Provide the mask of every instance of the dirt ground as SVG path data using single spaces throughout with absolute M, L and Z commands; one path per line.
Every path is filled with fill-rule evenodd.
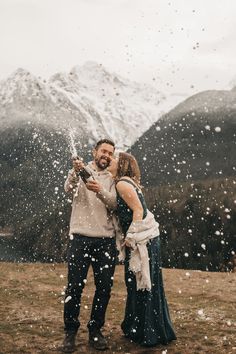
M 111 299 L 107 313 L 107 320 L 104 329 L 104 334 L 108 337 L 110 349 L 104 352 L 108 354 L 117 353 L 130 353 L 147 354 L 151 353 L 170 354 L 197 354 L 201 353 L 222 354 L 236 354 L 236 273 L 214 273 L 184 270 L 164 269 L 165 290 L 174 327 L 178 338 L 167 346 L 160 346 L 153 348 L 140 347 L 123 337 L 120 327 L 124 311 L 125 301 L 125 287 L 123 279 L 123 266 L 117 266 L 114 285 Z M 63 337 L 63 293 L 66 283 L 67 269 L 66 264 L 30 264 L 0 263 L 0 353 L 42 353 L 60 353 L 60 347 Z M 93 353 L 97 351 L 88 347 L 88 336 L 86 325 L 89 318 L 94 288 L 92 275 L 90 272 L 82 300 L 81 325 L 77 338 L 77 353 Z

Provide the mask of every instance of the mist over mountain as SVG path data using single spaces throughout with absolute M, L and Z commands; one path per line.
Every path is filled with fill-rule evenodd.
M 143 183 L 148 186 L 155 186 L 180 182 L 200 180 L 211 178 L 219 178 L 229 176 L 235 176 L 236 172 L 236 90 L 228 91 L 206 91 L 195 95 L 185 100 L 168 113 L 164 115 L 145 132 L 135 143 L 130 150 L 136 156 L 141 167 L 143 179 Z

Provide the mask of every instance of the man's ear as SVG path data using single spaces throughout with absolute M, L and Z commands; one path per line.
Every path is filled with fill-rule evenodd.
M 92 152 L 93 158 L 97 157 L 96 156 L 96 152 L 98 151 L 94 148 L 93 147 Z

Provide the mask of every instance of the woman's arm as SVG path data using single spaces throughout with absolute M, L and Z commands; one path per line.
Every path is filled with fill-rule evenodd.
M 105 204 L 106 208 L 113 210 L 117 208 L 116 193 L 115 184 L 111 185 L 110 189 L 109 191 L 105 189 L 102 185 L 102 184 L 95 180 L 94 181 L 90 181 L 87 183 L 86 184 L 87 189 L 92 191 L 96 193 L 97 197 Z
M 130 184 L 124 181 L 119 181 L 117 184 L 117 190 L 119 194 L 122 198 L 127 204 L 129 208 L 133 211 L 133 221 L 135 221 L 142 220 L 143 216 L 143 208 L 136 191 L 134 187 Z
M 124 181 L 119 181 L 117 184 L 117 190 L 119 194 L 122 198 L 127 204 L 129 208 L 133 211 L 133 217 L 132 221 L 137 221 L 142 220 L 143 216 L 143 208 L 136 191 L 134 187 L 130 184 Z M 128 239 L 125 239 L 123 244 L 122 246 L 126 245 L 127 247 L 131 247 L 131 244 Z

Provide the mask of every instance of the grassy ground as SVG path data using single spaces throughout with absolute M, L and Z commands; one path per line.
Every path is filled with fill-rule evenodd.
M 153 348 L 141 348 L 123 337 L 120 328 L 124 310 L 125 300 L 125 288 L 123 280 L 123 266 L 117 266 L 113 291 L 107 314 L 107 319 L 103 334 L 108 336 L 110 348 L 106 353 L 132 353 L 147 354 L 151 353 L 172 354 L 192 354 L 207 353 L 216 354 L 231 353 L 236 354 L 236 273 L 211 273 L 195 271 L 175 270 L 164 269 L 165 288 L 172 319 L 178 339 L 167 346 L 160 346 Z M 63 292 L 66 281 L 67 268 L 65 264 L 22 264 L 0 263 L 0 353 L 58 353 L 63 337 Z M 86 326 L 89 317 L 94 289 L 92 276 L 91 272 L 88 277 L 88 281 L 83 295 L 81 317 L 81 327 L 77 337 L 78 353 L 94 353 L 87 344 L 88 337 Z

